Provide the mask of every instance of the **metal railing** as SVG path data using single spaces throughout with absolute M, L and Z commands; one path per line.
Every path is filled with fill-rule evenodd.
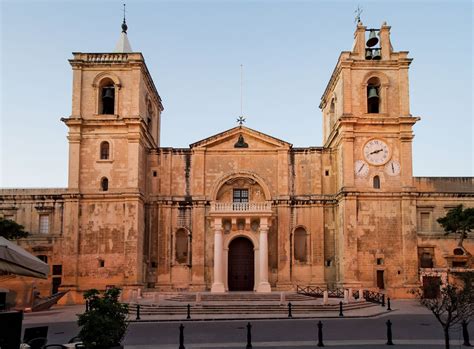
M 383 305 L 384 307 L 385 303 L 385 294 L 377 292 L 366 290 L 363 291 L 363 296 L 366 301 Z

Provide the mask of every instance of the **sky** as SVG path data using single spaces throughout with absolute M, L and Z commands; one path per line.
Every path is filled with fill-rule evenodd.
M 318 105 L 341 51 L 350 51 L 353 42 L 354 12 L 358 5 L 363 9 L 361 19 L 365 26 L 378 28 L 385 20 L 391 27 L 391 41 L 395 50 L 407 51 L 414 60 L 410 69 L 410 92 L 411 114 L 422 118 L 414 127 L 413 168 L 414 176 L 474 176 L 473 147 L 473 2 L 468 0 L 432 1 L 249 1 L 140 1 L 128 0 L 127 5 L 128 36 L 134 51 L 142 52 L 163 102 L 161 146 L 182 147 L 235 126 L 240 112 L 240 65 L 243 64 L 243 113 L 247 119 L 246 126 L 284 140 L 296 147 L 322 146 L 322 116 Z M 44 1 L 0 0 L 0 187 L 66 187 L 68 157 L 67 128 L 59 119 L 71 115 L 72 72 L 68 61 L 74 52 L 112 52 L 119 37 L 122 18 L 122 1 Z

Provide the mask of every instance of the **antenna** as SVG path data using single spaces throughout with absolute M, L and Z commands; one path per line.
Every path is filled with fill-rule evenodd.
M 354 23 L 360 23 L 361 21 L 361 15 L 363 11 L 363 9 L 358 5 L 357 9 L 353 12 L 356 14 L 354 21 Z
M 123 20 L 125 23 L 126 19 L 126 5 L 124 2 L 123 7 Z
M 240 68 L 240 115 L 237 121 L 241 127 L 243 124 L 246 120 L 243 116 L 243 66 L 241 63 Z

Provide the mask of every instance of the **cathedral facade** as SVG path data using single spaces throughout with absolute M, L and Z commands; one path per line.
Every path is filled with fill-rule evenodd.
M 136 290 L 173 291 L 208 291 L 218 293 L 237 291 L 269 292 L 279 290 L 294 290 L 298 285 L 380 290 L 394 297 L 407 297 L 407 291 L 429 278 L 445 278 L 451 269 L 470 269 L 474 242 L 470 235 L 459 248 L 455 237 L 446 236 L 436 220 L 457 205 L 474 206 L 473 178 L 414 177 L 412 173 L 413 125 L 420 119 L 410 114 L 408 73 L 411 60 L 405 51 L 394 51 L 390 42 L 390 27 L 384 23 L 379 29 L 368 29 L 359 22 L 356 28 L 352 50 L 342 52 L 320 102 L 323 124 L 323 147 L 295 148 L 288 142 L 240 125 L 179 149 L 160 146 L 162 101 L 141 53 L 131 51 L 124 27 L 116 53 L 74 53 L 70 62 L 73 74 L 72 114 L 62 120 L 68 128 L 69 154 L 68 188 L 59 189 L 0 189 L 0 217 L 12 219 L 23 225 L 32 234 L 18 243 L 52 266 L 49 280 L 34 282 L 43 295 L 69 289 L 64 303 L 82 302 L 82 292 L 91 288 L 104 289 L 112 285 L 122 287 L 127 298 Z M 33 279 L 3 275 L 0 280 L 19 304 L 28 304 Z

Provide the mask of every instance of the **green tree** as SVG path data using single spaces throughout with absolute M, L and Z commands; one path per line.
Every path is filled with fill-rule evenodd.
M 93 349 L 99 349 L 115 347 L 119 347 L 125 335 L 128 325 L 127 321 L 128 313 L 128 306 L 119 302 L 118 298 L 122 289 L 116 288 L 111 288 L 106 290 L 102 296 L 97 289 L 90 289 L 84 293 L 84 297 L 89 305 L 89 311 L 79 315 L 78 324 L 81 328 L 79 335 L 86 348 Z
M 466 238 L 468 233 L 474 228 L 474 208 L 468 208 L 464 209 L 462 204 L 453 208 L 448 211 L 445 217 L 438 218 L 437 221 L 443 228 L 445 230 L 445 234 L 459 234 L 460 236 L 458 245 L 462 247 L 464 239 Z
M 19 224 L 12 220 L 1 218 L 0 219 L 0 236 L 1 236 L 9 240 L 14 240 L 27 237 L 29 233 L 25 231 L 23 226 Z

